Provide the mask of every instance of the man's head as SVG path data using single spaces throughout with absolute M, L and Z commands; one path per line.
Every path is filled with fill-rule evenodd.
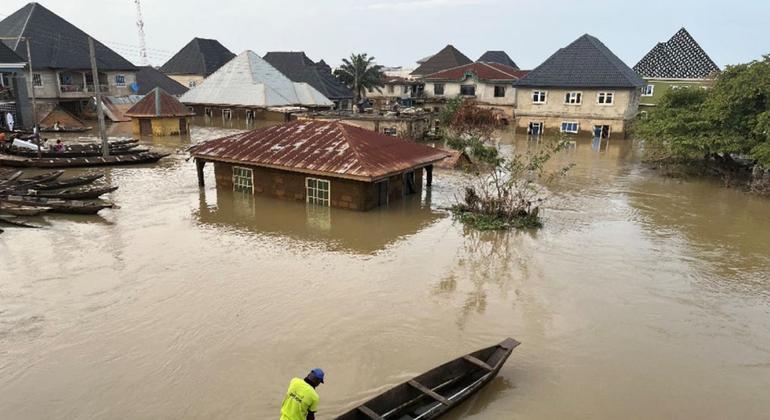
M 307 376 L 306 379 L 313 387 L 317 387 L 319 384 L 324 383 L 324 379 L 325 375 L 323 370 L 319 368 L 313 368 Z

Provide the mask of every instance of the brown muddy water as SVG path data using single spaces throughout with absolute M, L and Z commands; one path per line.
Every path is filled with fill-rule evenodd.
M 450 415 L 449 419 L 648 419 L 652 418 L 767 419 L 770 412 L 770 202 L 714 183 L 661 178 L 638 163 L 639 149 L 628 140 L 578 140 L 558 160 L 577 164 L 569 176 L 553 188 L 555 194 L 545 213 L 545 227 L 538 232 L 480 233 L 466 230 L 440 209 L 451 204 L 465 181 L 460 173 L 436 171 L 433 190 L 388 208 L 362 213 L 341 210 L 313 211 L 303 205 L 218 192 L 208 167 L 206 189 L 199 191 L 193 163 L 178 153 L 155 166 L 107 169 L 107 180 L 121 188 L 110 196 L 121 207 L 93 217 L 45 216 L 45 230 L 7 229 L 0 237 L 0 419 L 144 419 L 277 418 L 288 380 L 320 365 L 328 374 L 321 388 L 320 418 L 327 419 L 390 387 L 447 360 L 511 336 L 523 342 L 491 384 Z M 195 127 L 192 142 L 228 133 L 227 129 Z M 168 138 L 153 145 L 173 152 L 186 146 L 190 139 Z M 503 149 L 536 147 L 524 138 L 504 135 Z

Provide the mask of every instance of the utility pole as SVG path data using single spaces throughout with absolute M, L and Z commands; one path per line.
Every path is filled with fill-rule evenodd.
M 94 44 L 93 40 L 90 36 L 88 39 L 92 74 L 92 77 L 94 86 L 99 127 L 99 132 L 102 145 L 102 153 L 103 157 L 109 157 L 109 146 L 106 133 L 104 114 L 102 106 L 102 97 L 100 89 L 100 82 L 98 74 Z
M 136 11 L 137 19 L 136 24 L 138 32 L 139 40 L 139 54 L 140 62 L 143 66 L 150 65 L 147 57 L 146 42 L 144 30 L 144 25 L 141 8 L 140 0 L 134 0 L 136 7 Z

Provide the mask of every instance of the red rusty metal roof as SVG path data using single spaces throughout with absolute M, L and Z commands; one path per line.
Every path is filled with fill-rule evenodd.
M 197 159 L 275 168 L 291 171 L 324 175 L 370 182 L 398 173 L 437 162 L 447 157 L 448 152 L 336 121 L 305 120 L 291 122 L 212 140 L 192 146 L 188 151 Z
M 191 111 L 176 98 L 159 88 L 155 88 L 146 95 L 123 115 L 130 117 L 169 117 L 192 116 L 196 114 Z
M 499 63 L 476 62 L 465 65 L 445 70 L 425 76 L 424 80 L 463 80 L 468 72 L 474 73 L 480 80 L 497 81 L 509 81 L 513 82 L 525 76 L 529 72 L 516 69 Z

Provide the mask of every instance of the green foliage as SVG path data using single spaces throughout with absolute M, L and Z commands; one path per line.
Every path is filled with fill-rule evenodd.
M 446 127 L 450 125 L 455 116 L 457 112 L 463 104 L 463 98 L 459 96 L 450 99 L 446 102 L 445 107 L 439 112 L 438 119 L 442 127 Z
M 500 125 L 496 115 L 491 109 L 480 107 L 471 101 L 463 101 L 461 97 L 449 101 L 446 108 L 440 116 L 448 146 L 454 149 L 469 152 L 470 156 L 485 164 L 494 166 L 498 164 L 501 158 L 497 149 L 486 144 L 494 131 Z
M 349 59 L 342 59 L 343 63 L 339 68 L 334 71 L 334 75 L 341 81 L 354 91 L 356 96 L 355 101 L 359 102 L 363 96 L 364 90 L 373 89 L 380 91 L 383 86 L 384 74 L 381 65 L 375 65 L 375 57 L 370 57 L 365 53 L 363 54 L 352 54 Z
M 517 229 L 537 229 L 543 226 L 540 218 L 536 216 L 526 215 L 519 217 L 509 221 L 498 217 L 470 212 L 463 212 L 453 209 L 453 214 L 454 218 L 469 226 L 482 231 Z
M 700 160 L 735 154 L 744 154 L 756 160 L 765 167 L 770 168 L 770 157 L 767 152 L 770 141 L 770 56 L 766 56 L 761 60 L 729 67 L 717 78 L 714 87 L 706 90 L 696 87 L 668 90 L 657 107 L 635 123 L 634 133 L 646 141 L 648 159 L 665 160 Z

